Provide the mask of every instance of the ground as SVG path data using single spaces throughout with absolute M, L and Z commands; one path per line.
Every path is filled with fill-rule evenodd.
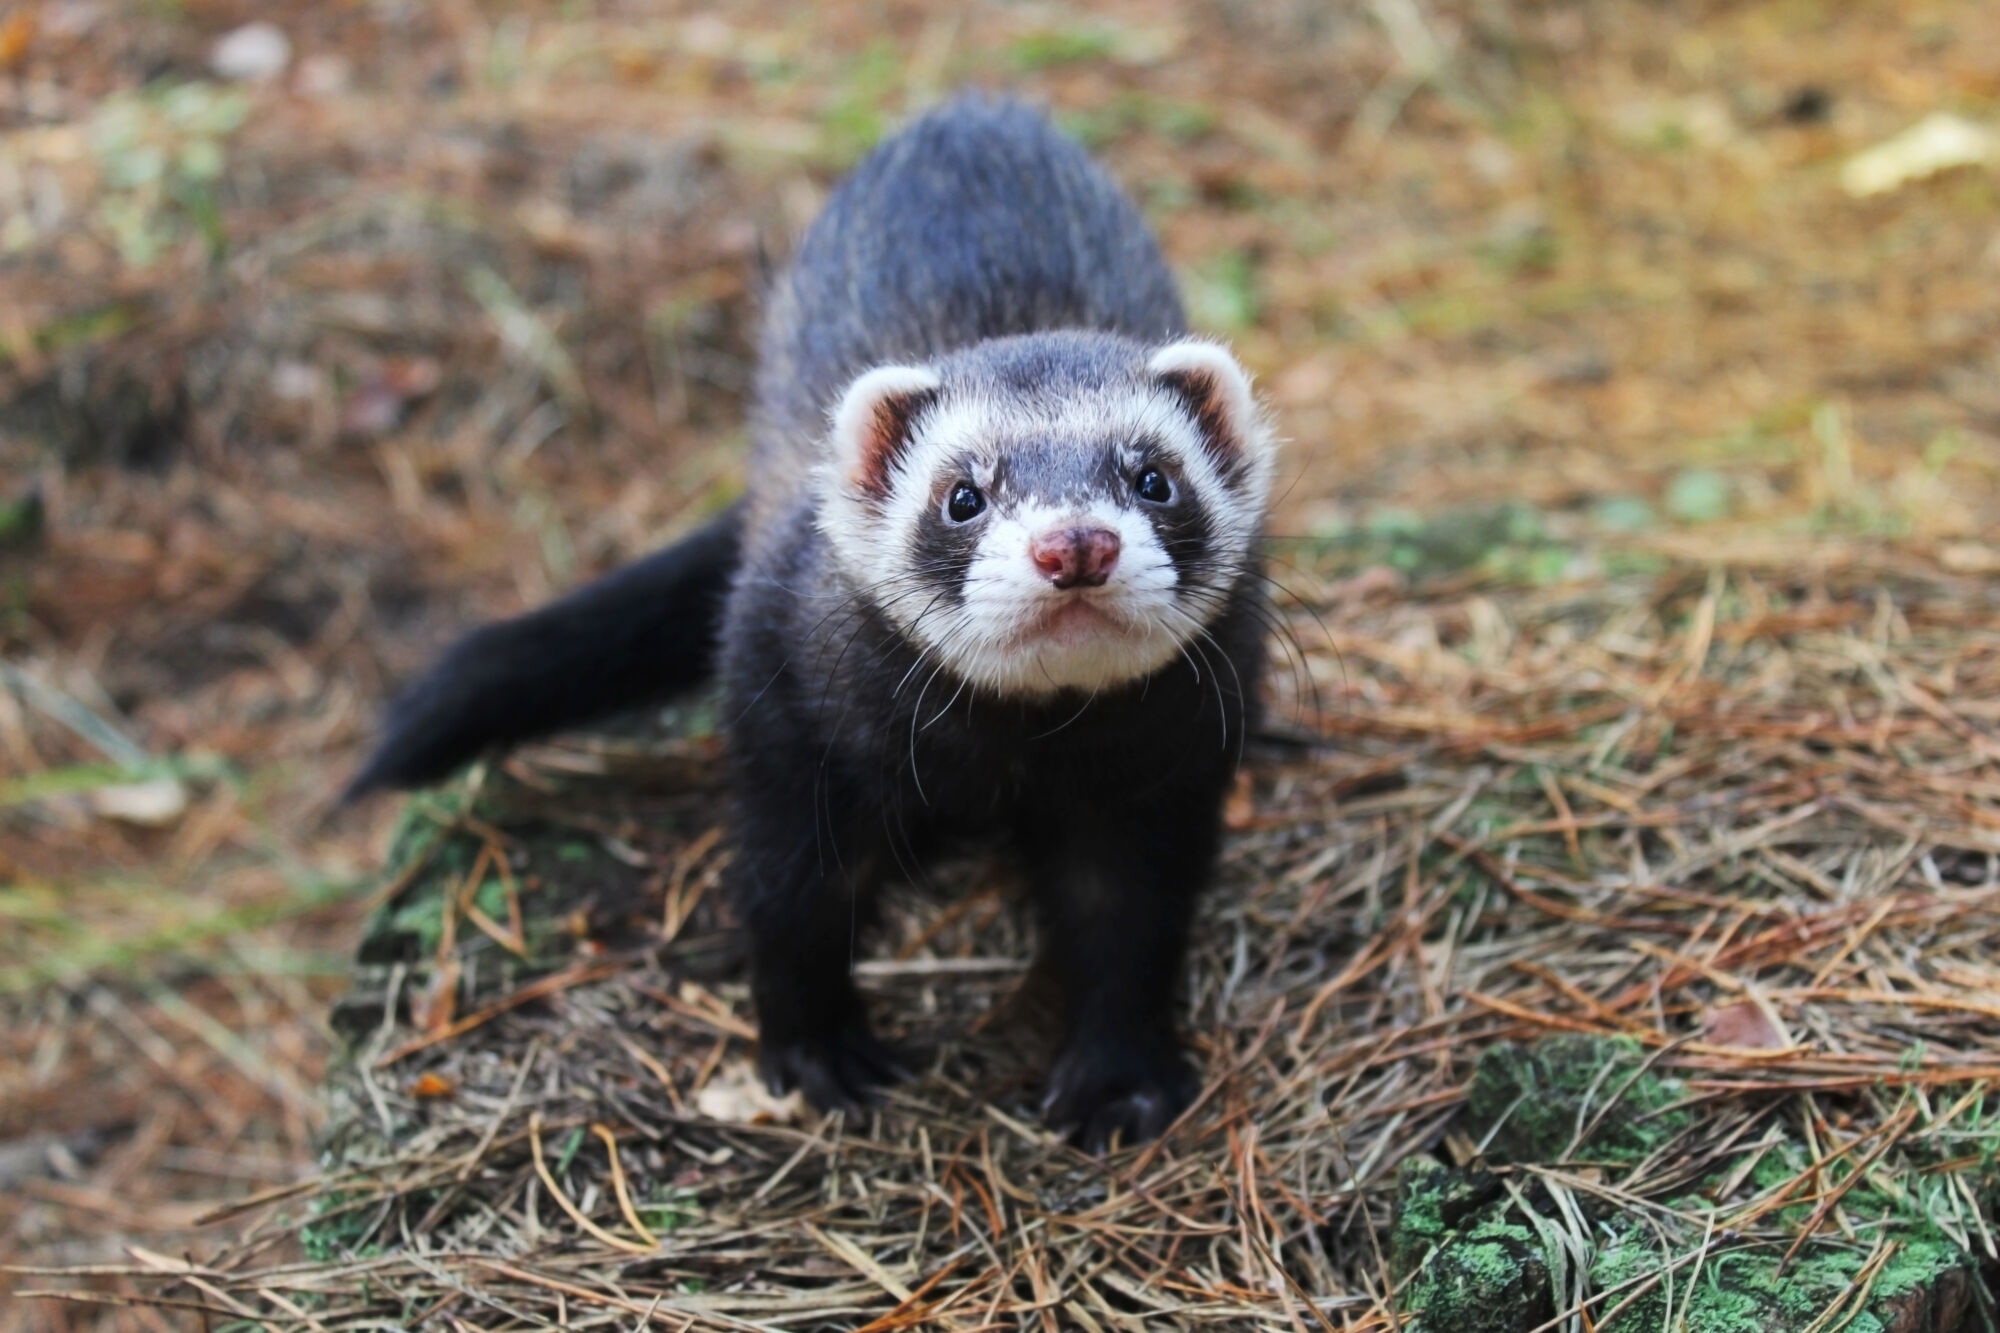
M 1990 159 L 1856 196 L 1842 169 L 1935 113 L 2000 121 L 2000 23 L 1983 4 L 1434 3 L 924 7 L 111 4 L 31 0 L 0 15 L 0 902 L 0 1263 L 220 1266 L 190 1282 L 12 1275 L 9 1284 L 207 1304 L 419 1290 L 436 1275 L 355 1256 L 403 1221 L 459 1226 L 465 1199 L 500 1208 L 519 1276 L 481 1278 L 522 1311 L 638 1290 L 712 1317 L 807 1321 L 1023 1318 L 1116 1326 L 1160 1290 L 1186 1325 L 1314 1327 L 1411 1312 L 1444 1268 L 1396 1204 L 1445 1171 L 1476 1199 L 1448 1232 L 1541 1262 L 1547 1314 L 1648 1327 L 1790 1248 L 1791 1309 L 1739 1304 L 1738 1323 L 1947 1328 L 1977 1312 L 1948 1275 L 1989 1257 L 1994 873 L 2000 417 L 1995 174 Z M 332 806 L 385 695 L 463 625 L 524 606 L 673 535 L 742 486 L 742 405 L 761 253 L 780 252 L 840 170 L 900 116 L 970 79 L 1046 100 L 1143 201 L 1206 329 L 1234 342 L 1289 439 L 1272 555 L 1294 641 L 1189 986 L 1209 1095 L 1162 1149 L 1095 1167 L 1039 1136 L 1011 981 L 1025 947 L 992 884 L 927 938 L 913 916 L 871 977 L 886 1019 L 934 1041 L 931 1073 L 873 1126 L 738 1125 L 727 1100 L 748 1013 L 705 892 L 715 847 L 698 798 L 713 756 L 570 748 L 489 777 L 488 801 L 538 780 L 576 830 L 544 883 L 584 898 L 624 887 L 646 918 L 537 936 L 557 985 L 514 956 L 502 866 L 536 831 L 507 824 L 430 935 L 384 865 L 396 824 L 463 815 Z M 1669 1100 L 1569 1137 L 1478 1119 L 1506 1078 L 1487 1052 L 1565 1032 L 1634 1043 L 1599 1067 Z M 542 1115 L 548 1179 L 610 1235 L 636 1235 L 604 1181 L 614 1159 L 650 1190 L 635 1219 L 685 1250 L 629 1271 L 549 1200 L 518 1114 Z M 469 961 L 386 1028 L 348 981 L 365 938 L 412 976 L 450 957 Z M 296 1245 L 273 1216 L 197 1221 L 216 1206 L 308 1187 L 317 1279 L 251 1280 Z M 268 82 L 218 78 L 214 42 L 255 18 L 283 31 L 288 61 Z M 16 1300 L 33 1328 L 171 1326 L 192 1313 Z M 424 1145 L 484 1163 L 434 1218 L 409 1154 Z M 358 1191 L 320 1144 L 399 1166 Z M 662 807 L 592 819 L 634 785 L 589 776 L 608 763 Z M 357 1082 L 356 1051 L 437 1038 Z M 769 1254 L 756 1274 L 729 1228 L 756 1226 Z M 339 1199 L 377 1209 L 345 1234 Z M 440 1040 L 507 995 L 524 1002 Z

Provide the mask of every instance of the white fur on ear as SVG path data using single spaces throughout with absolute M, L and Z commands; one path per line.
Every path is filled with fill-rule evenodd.
M 1259 468 L 1270 447 L 1270 439 L 1251 389 L 1249 376 L 1224 346 L 1203 339 L 1185 339 L 1160 348 L 1149 358 L 1147 370 L 1182 401 L 1202 432 L 1206 446 L 1225 473 L 1233 476 Z
M 850 486 L 880 498 L 889 495 L 895 462 L 906 441 L 912 420 L 932 399 L 942 383 L 934 372 L 921 366 L 887 365 L 865 372 L 849 385 L 832 414 L 831 439 L 833 462 L 839 476 Z

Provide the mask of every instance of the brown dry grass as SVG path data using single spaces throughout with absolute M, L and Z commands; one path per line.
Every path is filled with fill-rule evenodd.
M 1281 529 L 1437 577 L 1329 583 L 1316 546 L 1283 551 L 1325 622 L 1299 621 L 1332 754 L 1262 769 L 1256 829 L 1239 838 L 1196 994 L 1216 1089 L 1185 1139 L 1102 1176 L 937 1084 L 882 1137 L 840 1135 L 835 1176 L 872 1171 L 930 1116 L 935 1147 L 996 1197 L 957 1221 L 987 1243 L 925 1296 L 1001 1308 L 1050 1279 L 1000 1185 L 1080 1171 L 1120 1204 L 1085 1223 L 1117 1274 L 1192 1273 L 1198 1299 L 1298 1320 L 1272 1262 L 1367 1304 L 1370 1262 L 1309 1237 L 1364 1235 L 1395 1157 L 1437 1138 L 1474 1042 L 1555 1022 L 1682 1038 L 1732 985 L 1754 986 L 1813 1053 L 1771 1065 L 1675 1047 L 1668 1059 L 1745 1104 L 1875 1080 L 1917 1031 L 1932 1062 L 1990 1065 L 1985 963 L 1993 839 L 1991 575 L 2000 572 L 1993 175 L 1973 169 L 1858 203 L 1835 180 L 1846 156 L 1942 106 L 1989 118 L 2000 95 L 2000 26 L 1982 6 L 1384 4 L 981 9 L 953 18 L 898 4 L 858 17 L 658 4 L 590 13 L 193 4 L 177 9 L 28 4 L 0 21 L 0 188 L 59 212 L 0 265 L 0 501 L 39 484 L 51 533 L 36 552 L 0 552 L 7 663 L 46 688 L 0 690 L 0 782 L 87 779 L 79 764 L 217 755 L 168 828 L 134 828 L 21 786 L 0 813 L 8 1021 L 0 1041 L 1 1261 L 66 1263 L 213 1247 L 188 1225 L 203 1206 L 309 1172 L 322 1027 L 357 915 L 342 892 L 379 854 L 385 811 L 327 814 L 384 692 L 453 632 L 644 549 L 731 485 L 759 233 L 782 239 L 875 126 L 967 77 L 1014 84 L 1074 115 L 1150 209 L 1203 314 L 1260 373 L 1293 441 Z M 87 130 L 105 99 L 150 77 L 196 78 L 213 34 L 270 12 L 326 79 L 256 90 L 217 198 L 226 248 L 216 263 L 194 237 L 136 269 L 120 260 L 92 209 L 112 188 Z M 1502 498 L 1534 506 L 1535 531 L 1443 562 L 1393 520 Z M 787 1239 L 823 1267 L 880 1238 L 837 1211 Z M 1344 1150 L 1328 1153 L 1309 1106 L 1333 1092 Z M 1183 1246 L 1109 1225 L 1191 1218 Z M 958 1007 L 991 998 L 990 978 L 939 988 Z M 771 1135 L 742 1140 L 745 1163 L 795 1150 Z M 1828 1113 L 1879 1125 L 1864 1096 Z
M 930 1053 L 924 1075 L 865 1123 L 815 1122 L 744 1099 L 751 1035 L 746 987 L 717 965 L 711 753 L 660 766 L 629 744 L 565 746 L 490 780 L 479 822 L 456 825 L 496 857 L 447 878 L 470 889 L 507 863 L 523 897 L 557 891 L 547 825 L 615 847 L 644 889 L 623 911 L 656 928 L 640 952 L 592 957 L 526 986 L 492 977 L 451 1012 L 373 1027 L 336 1083 L 336 1141 L 311 1199 L 332 1256 L 292 1259 L 302 1197 L 211 1264 L 182 1270 L 155 1254 L 117 1270 L 162 1298 L 279 1327 L 336 1327 L 376 1317 L 618 1328 L 643 1315 L 669 1327 L 1293 1327 L 1382 1325 L 1393 1173 L 1413 1151 L 1466 1160 L 1476 1149 L 1451 1129 L 1473 1061 L 1492 1042 L 1576 1031 L 1636 1039 L 1656 1072 L 1681 1078 L 1698 1121 L 1639 1163 L 1540 1170 L 1557 1187 L 1649 1214 L 1673 1251 L 1756 1252 L 1798 1244 L 1800 1199 L 1821 1204 L 1803 1227 L 1835 1245 L 1883 1246 L 1885 1218 L 1840 1210 L 1855 1185 L 1886 1179 L 1968 1248 L 1991 1253 L 1981 1163 L 1994 1146 L 1981 1091 L 2000 1075 L 2000 983 L 1989 954 L 2000 920 L 2000 821 L 1978 705 L 2000 682 L 1991 598 L 1956 578 L 1820 543 L 1818 566 L 1799 570 L 1796 552 L 1735 552 L 1722 573 L 1687 567 L 1602 589 L 1404 594 L 1377 578 L 1312 585 L 1293 632 L 1338 649 L 1308 656 L 1323 699 L 1312 750 L 1266 749 L 1199 935 L 1189 1026 L 1208 1076 L 1201 1100 L 1165 1142 L 1095 1162 L 1035 1126 L 1033 1104 L 1044 1031 L 1013 994 L 1030 947 L 1004 893 L 971 868 L 971 907 L 902 915 L 864 977 L 893 1036 Z M 1810 1145 L 1819 1167 L 1773 1184 L 1752 1171 L 1785 1141 Z M 392 969 L 386 999 L 434 995 L 421 961 Z M 1696 1208 L 1690 1184 L 1735 1164 L 1735 1184 Z M 509 932 L 458 911 L 457 932 Z

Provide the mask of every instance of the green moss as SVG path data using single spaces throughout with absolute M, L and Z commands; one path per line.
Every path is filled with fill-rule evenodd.
M 89 127 L 89 145 L 106 186 L 93 214 L 96 223 L 116 245 L 127 265 L 146 267 L 189 234 L 203 239 L 212 257 L 221 258 L 225 244 L 216 192 L 228 172 L 227 143 L 248 118 L 251 101 L 242 89 L 201 82 L 155 84 L 139 91 L 116 94 L 101 103 Z
M 407 798 L 400 810 L 391 835 L 384 877 L 392 879 L 405 873 L 415 862 L 429 854 L 465 810 L 468 795 L 461 785 L 416 793 Z
M 1414 1317 L 1416 1328 L 1434 1330 L 1510 1330 L 1534 1326 L 1552 1314 L 1548 1265 L 1539 1236 L 1527 1225 L 1509 1219 L 1510 1197 L 1490 1173 L 1455 1171 L 1429 1159 L 1413 1158 L 1403 1164 L 1396 1224 L 1390 1236 L 1391 1270 L 1402 1285 L 1402 1308 Z
M 1599 1249 L 1588 1270 L 1593 1290 L 1608 1293 L 1598 1307 L 1601 1333 L 1648 1333 L 1668 1325 L 1711 1333 L 1775 1333 L 1807 1327 L 1838 1303 L 1852 1299 L 1873 1247 L 1832 1239 L 1815 1239 L 1780 1272 L 1784 1247 L 1773 1245 L 1725 1250 L 1676 1269 L 1670 1311 L 1668 1284 L 1662 1280 L 1609 1320 L 1602 1317 L 1638 1290 L 1637 1283 L 1660 1272 L 1665 1261 L 1657 1239 L 1648 1228 L 1628 1226 Z M 1905 1238 L 1872 1280 L 1865 1303 L 1844 1327 L 1852 1333 L 1879 1333 L 1898 1324 L 1898 1304 L 1912 1297 L 1927 1302 L 1958 1269 L 1973 1273 L 1974 1259 L 1945 1238 L 1919 1235 Z
M 1041 70 L 1068 64 L 1103 60 L 1111 56 L 1117 45 L 1115 33 L 1106 28 L 1077 26 L 1042 30 L 1025 34 L 1015 39 L 1009 46 L 1009 59 L 1014 68 L 1024 72 Z
M 1836 1300 L 1853 1291 L 1854 1279 L 1867 1262 L 1867 1251 L 1835 1243 L 1815 1242 L 1805 1247 L 1781 1275 L 1777 1270 L 1781 1255 L 1765 1252 L 1732 1256 L 1736 1261 L 1726 1267 L 1735 1290 L 1747 1293 L 1767 1293 L 1771 1303 L 1793 1321 L 1809 1321 L 1819 1316 Z M 1858 1318 L 1850 1327 L 1860 1333 L 1869 1333 L 1869 1326 Z
M 443 939 L 444 905 L 450 893 L 470 871 L 484 844 L 478 837 L 455 826 L 464 804 L 463 789 L 454 788 L 413 798 L 405 805 L 392 836 L 385 881 L 406 881 L 400 891 L 380 908 L 366 929 L 359 954 L 363 963 L 429 957 L 435 953 Z
M 1362 523 L 1329 528 L 1316 536 L 1327 552 L 1344 556 L 1342 567 L 1360 563 L 1382 563 L 1421 579 L 1475 572 L 1498 583 L 1540 586 L 1571 577 L 1588 564 L 1585 552 L 1551 535 L 1544 515 L 1533 506 L 1510 500 L 1502 504 L 1463 506 L 1431 515 L 1389 506 L 1375 511 Z
M 375 1256 L 382 1252 L 379 1244 L 359 1244 L 373 1227 L 377 1209 L 366 1205 L 364 1201 L 336 1191 L 312 1199 L 309 1218 L 299 1229 L 300 1242 L 308 1260 L 316 1264 L 328 1264 Z
M 1446 1333 L 1507 1333 L 1539 1324 L 1553 1315 L 1548 1267 L 1538 1237 L 1527 1227 L 1492 1216 L 1477 1220 L 1465 1231 L 1451 1234 L 1423 1257 L 1403 1291 L 1403 1307 L 1413 1318 L 1412 1328 Z
M 31 549 L 39 542 L 44 532 L 46 516 L 44 504 L 40 490 L 30 489 L 15 497 L 0 497 L 0 552 L 15 552 Z
M 508 878 L 490 867 L 471 894 L 471 907 L 504 929 L 509 925 L 515 906 L 520 907 L 527 966 L 559 967 L 574 947 L 561 902 L 533 892 L 532 881 L 560 875 L 580 885 L 632 878 L 595 845 L 574 841 L 552 842 L 552 834 L 532 829 L 510 838 L 510 852 L 524 858 L 515 869 L 511 904 Z M 456 898 L 484 844 L 470 833 L 455 832 L 435 848 L 420 874 L 372 921 L 364 941 L 364 956 L 370 961 L 428 959 L 435 954 L 443 939 L 447 909 L 454 916 L 455 936 L 460 953 L 511 952 L 460 912 Z
M 1943 1236 L 1916 1237 L 1904 1242 L 1877 1275 L 1871 1294 L 1874 1301 L 1893 1300 L 1921 1287 L 1928 1287 L 1950 1271 L 1971 1265 L 1971 1257 Z
M 1795 1178 L 1803 1166 L 1797 1146 L 1789 1144 L 1780 1144 L 1763 1153 L 1751 1170 L 1748 1178 L 1751 1185 L 1758 1191 L 1775 1189 Z
M 1414 1271 L 1434 1247 L 1445 1242 L 1473 1213 L 1500 1193 L 1497 1184 L 1486 1174 L 1455 1171 L 1430 1158 L 1409 1158 L 1401 1168 L 1397 1221 L 1391 1239 L 1391 1268 L 1400 1278 Z
M 691 1224 L 700 1218 L 701 1210 L 697 1194 L 692 1190 L 680 1187 L 666 1187 L 654 1198 L 636 1205 L 640 1218 L 649 1229 L 657 1233 L 669 1232 Z
M 1658 1241 L 1648 1232 L 1637 1228 L 1618 1232 L 1615 1238 L 1598 1250 L 1589 1269 L 1591 1280 L 1598 1290 L 1610 1290 L 1649 1276 L 1660 1269 L 1663 1257 Z M 1608 1304 L 1599 1313 L 1609 1309 Z
M 1200 328 L 1224 334 L 1239 332 L 1255 324 L 1261 316 L 1263 302 L 1259 289 L 1258 264 L 1249 251 L 1240 248 L 1223 250 L 1181 275 L 1192 321 Z
M 388 1252 L 389 1247 L 377 1225 L 385 1201 L 385 1196 L 352 1194 L 337 1190 L 312 1199 L 308 1218 L 299 1229 L 300 1244 L 308 1260 L 316 1264 L 335 1264 L 369 1258 Z M 437 1201 L 441 1192 L 434 1189 L 414 1190 L 402 1196 L 403 1206 L 420 1213 Z
M 1665 507 L 1669 515 L 1681 523 L 1692 525 L 1717 521 L 1728 516 L 1733 504 L 1733 487 L 1730 477 L 1711 469 L 1695 468 L 1677 473 L 1668 483 L 1664 500 Z
M 892 110 L 903 94 L 907 64 L 892 42 L 880 38 L 859 54 L 843 72 L 834 93 L 821 106 L 819 160 L 828 168 L 843 171 L 855 164 L 884 137 L 892 121 Z
M 1807 1156 L 1798 1144 L 1779 1144 L 1763 1153 L 1747 1177 L 1752 1197 L 1766 1195 L 1796 1181 L 1807 1165 Z M 1764 1215 L 1765 1223 L 1783 1230 L 1802 1228 L 1813 1211 L 1813 1187 L 1809 1181 L 1796 1186 L 1788 1197 L 1788 1202 Z M 1850 1191 L 1847 1202 L 1850 1209 L 1860 1208 L 1869 1213 L 1884 1211 L 1889 1207 L 1879 1194 L 1864 1184 Z
M 1666 1261 L 1657 1241 L 1646 1228 L 1634 1226 L 1599 1251 L 1589 1270 L 1593 1290 L 1608 1293 L 1597 1308 L 1601 1318 L 1630 1298 L 1631 1303 L 1598 1327 L 1607 1333 L 1647 1333 L 1668 1326 L 1671 1313 L 1674 1326 L 1714 1333 L 1758 1333 L 1785 1325 L 1775 1320 L 1778 1309 L 1758 1285 L 1746 1290 L 1738 1286 L 1732 1263 L 1752 1256 L 1728 1254 L 1711 1257 L 1698 1276 L 1689 1264 L 1675 1270 L 1672 1293 L 1664 1280 L 1634 1297 L 1645 1280 L 1659 1275 Z
M 1875 1248 L 1871 1237 L 1855 1244 L 1837 1234 L 1817 1237 L 1781 1269 L 1785 1244 L 1723 1241 L 1697 1262 L 1687 1258 L 1702 1236 L 1683 1230 L 1659 1231 L 1624 1213 L 1600 1217 L 1588 1229 L 1594 1247 L 1585 1268 L 1600 1333 L 1647 1333 L 1668 1327 L 1712 1333 L 1789 1333 L 1807 1328 L 1838 1305 L 1851 1333 L 1883 1333 L 1890 1328 L 1933 1328 L 1935 1320 L 1957 1314 L 1978 1289 L 1976 1262 L 1953 1242 L 1918 1220 L 1875 1213 L 1871 1204 L 1856 1215 L 1885 1216 L 1896 1249 L 1875 1275 L 1860 1308 L 1846 1309 Z M 1489 1172 L 1453 1170 L 1426 1158 L 1405 1162 L 1389 1258 L 1413 1327 L 1426 1330 L 1521 1330 L 1554 1318 L 1549 1257 L 1536 1231 L 1519 1219 L 1514 1196 Z M 1701 1202 L 1683 1198 L 1676 1209 L 1684 1214 Z M 1649 1287 L 1672 1259 L 1673 1271 Z
M 1219 120 L 1214 109 L 1204 103 L 1141 92 L 1122 92 L 1088 107 L 1060 110 L 1054 114 L 1059 127 L 1095 152 L 1130 132 L 1156 133 L 1179 144 L 1191 143 L 1213 132 Z M 1184 203 L 1191 198 L 1182 182 L 1156 182 L 1146 190 L 1150 202 L 1158 204 L 1163 184 L 1177 190 Z
M 1490 1135 L 1489 1154 L 1496 1161 L 1548 1162 L 1561 1159 L 1580 1130 L 1592 1127 L 1572 1155 L 1616 1163 L 1636 1163 L 1694 1123 L 1692 1112 L 1675 1106 L 1684 1093 L 1679 1082 L 1644 1072 L 1644 1053 L 1634 1041 L 1561 1034 L 1526 1047 L 1504 1042 L 1482 1053 L 1466 1107 L 1476 1140 Z

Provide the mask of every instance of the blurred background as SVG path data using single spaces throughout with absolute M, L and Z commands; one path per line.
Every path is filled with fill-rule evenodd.
M 1383 579 L 1577 584 L 1725 548 L 1825 561 L 1862 542 L 1971 574 L 2000 573 L 2000 14 L 1984 1 L 1330 0 L 825 5 L 18 0 L 0 14 L 0 1264 L 82 1264 L 211 1251 L 228 1228 L 197 1228 L 205 1209 L 310 1175 L 327 1002 L 339 992 L 394 806 L 332 807 L 385 698 L 462 628 L 527 606 L 670 538 L 739 490 L 761 255 L 781 256 L 838 175 L 899 120 L 968 81 L 1036 98 L 1108 163 L 1157 226 L 1200 328 L 1229 339 L 1260 379 L 1288 438 L 1277 527 L 1293 560 Z M 157 1313 L 26 1304 L 6 1325 L 169 1327 Z

